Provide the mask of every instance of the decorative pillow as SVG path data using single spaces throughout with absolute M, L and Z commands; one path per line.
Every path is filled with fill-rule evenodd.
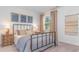
M 17 35 L 29 35 L 33 34 L 33 32 L 29 30 L 16 30 L 15 33 Z
M 16 30 L 16 34 L 19 35 L 25 35 L 27 33 L 23 30 Z

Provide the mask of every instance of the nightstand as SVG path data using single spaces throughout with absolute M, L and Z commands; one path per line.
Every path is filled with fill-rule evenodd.
M 14 42 L 13 38 L 13 34 L 4 34 L 6 35 L 2 35 L 2 46 L 8 46 L 13 44 Z

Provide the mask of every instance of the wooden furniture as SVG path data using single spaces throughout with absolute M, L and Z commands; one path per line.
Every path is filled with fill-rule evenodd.
M 6 46 L 11 45 L 14 43 L 13 36 L 13 34 L 6 34 L 2 35 L 2 46 Z

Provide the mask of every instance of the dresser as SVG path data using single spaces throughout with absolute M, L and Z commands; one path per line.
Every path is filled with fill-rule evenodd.
M 12 45 L 14 42 L 13 38 L 13 34 L 3 34 L 2 37 L 2 47 Z

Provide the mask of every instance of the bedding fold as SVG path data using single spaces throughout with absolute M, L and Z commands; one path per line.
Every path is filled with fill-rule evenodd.
M 16 47 L 19 52 L 24 52 L 25 49 L 27 44 L 30 39 L 29 37 L 25 36 L 20 38 L 19 37 L 18 43 L 17 41 Z

